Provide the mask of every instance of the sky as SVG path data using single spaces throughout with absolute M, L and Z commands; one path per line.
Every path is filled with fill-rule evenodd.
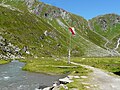
M 78 15 L 83 17 L 88 20 L 89 19 L 90 19 L 99 15 L 109 14 L 110 13 L 114 13 L 120 15 L 120 0 L 38 0 L 44 2 L 48 4 L 50 4 L 54 6 L 56 6 L 63 9 L 67 11 Z

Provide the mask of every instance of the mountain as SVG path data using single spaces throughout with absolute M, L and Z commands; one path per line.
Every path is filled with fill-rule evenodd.
M 108 14 L 99 16 L 94 18 L 90 20 L 89 21 L 89 25 L 91 28 L 91 30 L 95 32 L 102 37 L 104 38 L 102 39 L 106 42 L 102 44 L 101 43 L 101 47 L 105 48 L 105 49 L 110 51 L 114 54 L 113 55 L 116 53 L 118 53 L 119 55 L 120 50 L 119 46 L 120 42 L 120 15 L 114 14 L 115 13 L 111 14 Z
M 110 30 L 111 25 L 110 25 L 113 21 L 108 19 L 110 15 L 114 17 L 114 15 L 110 14 L 104 16 L 100 16 L 92 19 L 88 21 L 83 18 L 83 17 L 73 14 L 62 9 L 57 7 L 46 4 L 42 2 L 38 2 L 37 0 L 0 0 L 0 53 L 0 58 L 3 59 L 12 59 L 19 58 L 32 57 L 36 58 L 41 57 L 53 57 L 57 58 L 62 57 L 67 57 L 68 55 L 68 49 L 71 48 L 71 55 L 74 56 L 94 57 L 113 56 L 119 56 L 120 49 L 118 44 L 120 32 L 119 34 L 119 22 L 115 24 L 115 26 L 111 28 L 112 32 L 108 30 L 108 26 Z M 109 21 L 107 28 L 103 26 L 101 27 L 102 24 L 98 22 L 100 17 L 104 17 L 105 19 Z M 75 36 L 71 36 L 71 45 L 70 42 L 70 33 L 68 29 L 70 27 L 75 27 L 76 34 Z M 114 31 L 114 35 L 111 36 L 111 32 L 113 34 Z M 107 29 L 109 32 L 106 33 Z M 103 23 L 105 26 L 106 24 Z

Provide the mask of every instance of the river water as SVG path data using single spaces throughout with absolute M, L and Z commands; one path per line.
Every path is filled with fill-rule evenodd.
M 43 74 L 35 73 L 31 73 L 26 71 L 22 71 L 21 68 L 26 64 L 18 61 L 12 61 L 11 63 L 3 65 L 0 65 L 0 90 L 35 90 L 35 88 L 39 88 L 39 86 L 43 87 L 44 86 L 50 86 L 52 85 L 54 81 L 58 81 L 58 79 L 64 77 L 62 76 L 54 76 Z

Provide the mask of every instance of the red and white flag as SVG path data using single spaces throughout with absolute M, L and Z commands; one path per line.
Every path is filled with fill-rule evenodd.
M 74 35 L 76 34 L 75 29 L 74 27 L 70 27 L 69 29 L 73 36 Z

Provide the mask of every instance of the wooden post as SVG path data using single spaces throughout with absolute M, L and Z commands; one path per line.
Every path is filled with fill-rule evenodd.
M 70 64 L 71 54 L 71 32 L 70 34 L 70 38 L 69 41 L 70 39 L 69 44 L 68 57 L 68 64 Z
M 70 52 L 71 52 L 69 48 L 68 53 L 68 64 L 70 64 Z

